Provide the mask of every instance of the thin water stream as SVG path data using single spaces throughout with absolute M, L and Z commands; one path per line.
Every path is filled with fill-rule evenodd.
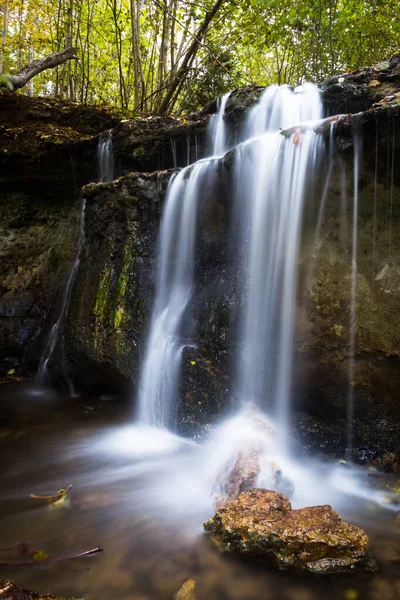
M 37 375 L 37 382 L 40 388 L 48 387 L 50 383 L 50 376 L 48 368 L 48 364 L 53 354 L 59 339 L 60 331 L 65 318 L 67 317 L 72 288 L 78 272 L 80 264 L 80 257 L 84 242 L 85 214 L 85 201 L 82 199 L 81 204 L 75 257 L 65 285 L 62 297 L 61 306 L 55 322 L 49 331 L 39 363 Z M 107 182 L 112 181 L 114 169 L 114 161 L 112 149 L 112 133 L 111 130 L 100 136 L 97 149 L 99 178 L 99 182 Z

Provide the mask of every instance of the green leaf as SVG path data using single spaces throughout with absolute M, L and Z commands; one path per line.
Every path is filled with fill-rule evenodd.
M 10 369 L 7 373 L 9 375 L 14 375 L 15 373 L 15 369 L 14 368 Z

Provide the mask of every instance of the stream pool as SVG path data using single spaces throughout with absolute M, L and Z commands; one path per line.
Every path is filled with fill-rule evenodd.
M 331 503 L 343 518 L 364 528 L 370 538 L 373 552 L 378 560 L 379 570 L 376 574 L 335 575 L 321 576 L 275 571 L 220 554 L 210 538 L 202 530 L 202 524 L 212 513 L 211 504 L 204 494 L 204 474 L 198 444 L 166 433 L 158 436 L 153 431 L 126 427 L 131 417 L 131 409 L 105 396 L 102 401 L 89 398 L 71 398 L 53 393 L 40 393 L 25 385 L 2 386 L 0 409 L 0 448 L 2 460 L 0 514 L 0 548 L 5 549 L 24 541 L 56 558 L 101 546 L 104 552 L 88 557 L 28 566 L 0 566 L 0 579 L 14 579 L 20 587 L 88 600 L 170 600 L 186 578 L 195 579 L 197 600 L 400 600 L 400 526 L 396 526 L 397 511 L 371 500 L 367 493 L 349 496 L 345 489 L 333 495 Z M 31 498 L 30 494 L 50 494 L 69 485 L 73 486 L 69 501 L 51 508 L 46 501 Z M 0 560 L 25 560 L 13 550 L 1 550 Z M 317 471 L 310 480 L 310 498 L 314 496 L 313 485 L 320 478 Z M 315 505 L 326 498 L 315 488 Z

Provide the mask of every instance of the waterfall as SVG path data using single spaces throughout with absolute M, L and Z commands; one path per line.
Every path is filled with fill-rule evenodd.
M 98 160 L 98 168 L 99 172 L 98 179 L 99 182 L 109 182 L 113 180 L 114 172 L 114 160 L 112 144 L 112 130 L 108 130 L 110 131 L 105 132 L 100 135 L 97 148 Z
M 189 317 L 189 306 L 193 290 L 197 216 L 199 203 L 207 186 L 211 185 L 216 167 L 215 160 L 200 160 L 193 166 L 184 168 L 170 181 L 161 225 L 159 243 L 159 263 L 156 282 L 155 300 L 146 349 L 140 377 L 138 400 L 138 416 L 140 422 L 161 427 L 174 428 L 176 407 L 177 385 L 183 348 L 190 343 L 184 334 L 185 322 Z
M 217 113 L 210 118 L 208 133 L 213 156 L 221 156 L 228 150 L 227 141 L 227 126 L 225 120 L 225 109 L 231 92 L 229 92 L 217 101 Z
M 49 384 L 49 380 L 48 363 L 55 349 L 59 336 L 61 325 L 68 312 L 69 305 L 72 288 L 74 282 L 79 268 L 81 251 L 84 243 L 84 228 L 85 200 L 82 200 L 81 204 L 79 226 L 78 234 L 75 257 L 73 264 L 65 285 L 60 310 L 56 321 L 51 328 L 47 337 L 43 352 L 40 359 L 37 375 L 37 379 L 39 386 L 44 387 Z
M 237 193 L 244 229 L 242 242 L 245 258 L 244 304 L 239 333 L 239 351 L 236 370 L 237 388 L 243 405 L 254 404 L 266 409 L 279 421 L 282 439 L 286 434 L 289 410 L 297 267 L 304 199 L 308 176 L 317 169 L 318 160 L 322 153 L 322 136 L 316 134 L 308 121 L 321 119 L 322 111 L 318 89 L 309 83 L 298 88 L 272 86 L 266 89 L 259 102 L 250 112 L 245 125 L 245 137 L 248 141 L 235 148 L 235 176 L 239 183 Z M 155 300 L 144 360 L 142 366 L 138 397 L 139 422 L 173 429 L 176 419 L 176 401 L 182 352 L 185 345 L 192 343 L 185 333 L 185 322 L 190 319 L 190 303 L 193 291 L 198 202 L 214 179 L 218 158 L 211 160 L 204 159 L 183 170 L 170 182 L 160 230 L 158 268 Z M 218 113 L 211 120 L 209 130 L 214 137 L 213 155 L 217 156 L 226 150 L 226 128 L 224 113 L 229 93 L 220 100 Z M 282 132 L 283 128 L 298 126 L 291 132 Z

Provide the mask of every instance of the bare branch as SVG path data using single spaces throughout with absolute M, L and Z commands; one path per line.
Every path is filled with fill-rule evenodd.
M 78 60 L 76 54 L 78 49 L 71 47 L 66 49 L 36 60 L 23 67 L 18 73 L 7 77 L 9 86 L 7 86 L 10 90 L 14 91 L 25 86 L 33 77 L 47 69 L 53 68 L 69 60 Z

